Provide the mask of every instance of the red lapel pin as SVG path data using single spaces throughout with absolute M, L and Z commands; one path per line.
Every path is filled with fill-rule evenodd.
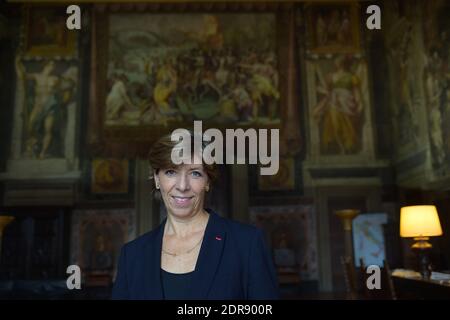
M 222 239 L 220 236 L 216 236 L 215 238 L 216 240 L 221 241 Z

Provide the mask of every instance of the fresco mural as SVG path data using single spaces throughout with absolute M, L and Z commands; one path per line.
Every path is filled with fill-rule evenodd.
M 396 87 L 394 97 L 395 101 L 393 110 L 395 135 L 398 140 L 398 145 L 405 145 L 417 142 L 419 137 L 418 113 L 415 112 L 417 107 L 414 103 L 417 98 L 417 90 L 414 89 L 417 83 L 414 73 L 414 66 L 412 54 L 413 47 L 412 40 L 412 23 L 405 18 L 398 21 L 392 28 L 392 32 L 390 36 L 388 47 L 389 47 L 389 60 L 393 69 L 392 74 L 394 78 L 393 82 Z
M 78 64 L 78 33 L 70 33 L 65 26 L 65 20 L 66 14 L 64 6 L 37 5 L 24 5 L 17 31 L 18 40 L 14 56 L 11 63 L 15 87 L 14 98 L 14 107 L 12 123 L 11 150 L 8 161 L 7 174 L 12 177 L 45 177 L 50 174 L 54 176 L 69 173 L 74 176 L 79 175 L 76 143 L 78 131 L 77 122 L 79 110 L 80 91 L 79 86 L 80 70 Z
M 336 56 L 331 63 L 327 61 L 315 67 L 317 104 L 313 107 L 312 112 L 313 117 L 319 127 L 320 135 L 320 148 L 322 154 L 346 154 L 357 153 L 361 151 L 362 137 L 362 127 L 364 124 L 364 109 L 368 107 L 368 91 L 366 86 L 364 85 L 366 73 L 365 64 L 350 56 Z
M 112 14 L 109 18 L 109 40 L 104 122 L 106 126 L 127 126 L 160 125 L 191 123 L 193 119 L 240 125 L 256 123 L 275 124 L 280 122 L 278 78 L 275 30 L 275 15 L 269 14 Z
M 315 4 L 309 2 L 306 6 L 308 37 L 308 51 L 321 54 L 338 53 L 352 53 L 360 51 L 360 38 L 359 17 L 358 12 L 359 8 L 359 4 L 355 3 Z
M 393 131 L 394 158 L 398 161 L 407 161 L 419 156 L 420 160 L 414 160 L 413 170 L 422 170 L 427 158 L 418 154 L 426 152 L 428 146 L 428 138 L 426 121 L 427 117 L 424 88 L 422 80 L 424 69 L 422 34 L 422 23 L 420 19 L 420 7 L 416 6 L 409 2 L 386 2 L 386 11 L 385 20 L 387 26 L 385 36 L 386 57 L 388 66 L 391 123 Z
M 40 159 L 64 157 L 67 123 L 67 117 L 68 109 L 75 107 L 75 97 L 77 85 L 78 67 L 68 62 L 52 60 L 36 61 L 24 61 L 17 55 L 16 62 L 16 71 L 20 88 L 24 94 L 24 103 L 22 107 L 22 119 L 23 123 L 22 144 L 22 156 L 25 158 L 33 158 Z
M 325 158 L 330 156 L 351 157 L 355 159 L 363 157 L 370 157 L 373 150 L 372 142 L 370 102 L 368 84 L 367 65 L 364 58 L 346 54 L 339 54 L 331 58 L 309 59 L 307 63 L 309 93 L 309 103 L 310 125 L 312 143 L 310 147 L 312 157 Z

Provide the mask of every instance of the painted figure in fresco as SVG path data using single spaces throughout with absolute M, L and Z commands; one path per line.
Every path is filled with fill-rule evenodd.
M 236 105 L 237 113 L 238 111 L 238 116 L 240 121 L 247 121 L 251 120 L 253 107 L 253 103 L 249 93 L 247 91 L 243 83 L 239 83 L 233 91 L 232 96 Z
M 417 116 L 414 105 L 416 81 L 412 72 L 412 31 L 413 31 L 411 23 L 402 17 L 392 29 L 391 33 L 392 35 L 388 41 L 389 53 L 388 57 L 395 73 L 394 76 L 396 80 L 398 92 L 395 96 L 397 97 L 397 103 L 394 104 L 394 129 L 399 140 L 399 145 L 404 145 L 417 142 L 419 132 L 419 128 Z
M 425 91 L 427 99 L 427 105 L 429 112 L 429 131 L 432 148 L 432 152 L 434 155 L 434 164 L 437 166 L 441 166 L 445 160 L 445 148 L 442 129 L 442 116 L 440 108 L 441 86 L 442 81 L 439 76 L 439 71 L 441 68 L 441 63 L 440 58 L 437 52 L 432 52 L 429 57 L 425 56 Z
M 317 45 L 320 46 L 326 45 L 327 41 L 327 26 L 322 14 L 319 13 L 317 18 L 316 27 L 316 31 Z
M 197 42 L 202 50 L 205 51 L 212 49 L 215 50 L 219 50 L 223 48 L 224 40 L 219 20 L 216 16 L 208 14 L 204 14 L 203 19 L 202 28 L 194 32 L 190 31 L 180 30 L 179 31 L 193 40 Z
M 220 119 L 227 122 L 228 121 L 237 121 L 239 117 L 238 114 L 235 99 L 238 99 L 239 94 L 235 95 L 233 94 L 238 92 L 232 91 L 234 92 L 223 94 L 221 97 L 219 101 L 220 112 L 219 115 Z M 228 93 L 228 89 L 226 85 L 225 84 L 224 88 Z M 249 100 L 250 100 L 248 96 L 248 93 L 247 96 Z
M 335 61 L 335 70 L 328 74 L 324 80 L 319 68 L 317 68 L 317 74 L 320 84 L 317 89 L 320 98 L 318 103 L 313 110 L 313 116 L 321 125 L 321 146 L 325 153 L 333 153 L 336 145 L 338 148 L 338 153 L 345 154 L 356 153 L 360 144 L 360 132 L 361 116 L 363 108 L 363 99 L 361 91 L 361 80 L 357 73 L 351 70 L 353 62 L 351 57 L 339 56 Z
M 257 120 L 262 115 L 266 115 L 270 118 L 275 118 L 273 105 L 276 105 L 276 101 L 280 98 L 280 94 L 277 88 L 278 82 L 277 72 L 271 64 L 273 60 L 272 57 L 268 57 L 263 61 L 256 61 L 249 65 L 245 64 L 240 64 L 241 68 L 247 69 L 251 77 L 248 83 L 248 87 L 251 94 L 252 102 L 252 119 Z M 268 104 L 265 114 L 261 110 L 262 105 L 266 103 Z
M 57 87 L 47 104 L 50 110 L 47 114 L 45 118 L 43 143 L 40 158 L 44 158 L 47 157 L 49 148 L 55 137 L 55 127 L 64 122 L 66 110 L 65 109 L 73 98 L 77 79 L 77 67 L 71 66 L 64 72 L 58 80 Z
M 24 86 L 27 90 L 26 95 L 27 101 L 31 101 L 31 107 L 25 106 L 25 143 L 26 147 L 25 154 L 30 157 L 36 157 L 43 159 L 49 156 L 48 151 L 57 133 L 62 131 L 57 129 L 62 129 L 65 123 L 63 106 L 67 104 L 72 98 L 75 86 L 77 70 L 75 67 L 71 67 L 60 77 L 54 75 L 55 64 L 52 60 L 45 64 L 41 72 L 27 74 L 21 62 L 19 57 L 16 58 L 16 68 L 19 79 L 32 81 L 32 87 Z
M 401 40 L 401 44 L 398 59 L 400 74 L 399 73 L 400 81 L 400 107 L 406 109 L 408 114 L 412 115 L 414 114 L 413 105 L 413 94 L 410 87 L 409 74 L 409 66 L 411 62 L 411 50 L 410 46 L 411 38 L 411 27 L 410 25 L 406 32 Z M 416 119 L 413 117 L 413 121 Z
M 126 76 L 116 75 L 112 77 L 114 82 L 110 91 L 106 99 L 106 118 L 111 120 L 118 119 L 121 113 L 126 109 L 131 109 L 135 107 L 128 95 L 126 85 Z
M 328 43 L 326 44 L 334 44 L 338 43 L 339 33 L 341 20 L 340 17 L 340 13 L 338 9 L 335 9 L 330 12 L 328 19 L 327 36 Z
M 315 29 L 316 44 L 318 47 L 327 46 L 342 46 L 351 44 L 352 40 L 350 14 L 348 9 L 339 9 L 335 8 L 329 11 L 318 11 L 316 16 L 314 25 Z
M 168 58 L 165 63 L 158 70 L 156 76 L 156 85 L 153 92 L 154 102 L 155 102 L 159 112 L 164 115 L 169 117 L 177 113 L 177 110 L 172 107 L 169 103 L 169 99 L 172 93 L 176 92 L 177 86 L 177 75 L 173 65 Z M 164 126 L 168 123 L 164 121 Z
M 204 15 L 203 19 L 204 21 L 204 34 L 203 38 L 204 46 L 209 49 L 221 49 L 223 45 L 223 34 L 222 34 L 219 21 L 217 17 L 213 15 Z
M 432 58 L 431 63 L 434 69 L 434 76 L 437 80 L 435 87 L 435 91 L 438 95 L 438 105 L 439 111 L 442 116 L 441 128 L 443 139 L 443 148 L 445 155 L 446 170 L 449 170 L 450 158 L 450 25 L 448 22 L 448 18 L 445 14 L 450 8 L 448 4 L 441 9 L 442 12 L 438 20 L 436 28 L 433 33 L 436 39 L 429 47 L 429 54 Z
M 342 10 L 341 15 L 342 13 L 341 19 L 341 23 L 339 28 L 338 37 L 338 43 L 343 44 L 344 44 L 348 43 L 351 39 L 351 27 L 349 15 L 348 10 Z
M 229 77 L 230 73 L 227 66 L 225 57 L 221 56 L 219 60 L 219 67 L 217 71 L 215 73 L 215 77 L 217 85 L 220 91 L 223 92 L 223 88 L 227 83 L 229 81 Z
M 90 255 L 89 268 L 92 270 L 112 270 L 114 262 L 113 253 L 108 248 L 110 245 L 102 234 L 98 234 L 95 238 L 95 245 Z

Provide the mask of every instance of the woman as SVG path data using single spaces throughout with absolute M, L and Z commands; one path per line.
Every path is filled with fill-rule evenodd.
M 262 233 L 254 227 L 241 224 L 221 217 L 209 209 L 204 209 L 205 197 L 217 175 L 215 165 L 199 164 L 200 155 L 192 154 L 194 158 L 193 164 L 174 165 L 171 160 L 172 149 L 178 144 L 171 141 L 170 135 L 162 138 L 155 143 L 149 154 L 149 161 L 152 168 L 156 192 L 160 194 L 167 210 L 167 217 L 159 227 L 124 246 L 119 260 L 118 271 L 112 294 L 113 299 L 215 299 L 278 299 L 278 287 L 273 264 L 271 257 L 264 243 Z

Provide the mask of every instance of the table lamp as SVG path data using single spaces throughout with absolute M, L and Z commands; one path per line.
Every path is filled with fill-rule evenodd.
M 434 205 L 419 205 L 415 206 L 407 206 L 401 208 L 400 223 L 400 237 L 412 237 L 415 241 L 411 247 L 418 255 L 421 269 L 420 272 L 423 278 L 430 279 L 431 271 L 429 253 L 432 247 L 431 243 L 428 242 L 429 237 L 440 236 L 443 234 L 436 208 Z

